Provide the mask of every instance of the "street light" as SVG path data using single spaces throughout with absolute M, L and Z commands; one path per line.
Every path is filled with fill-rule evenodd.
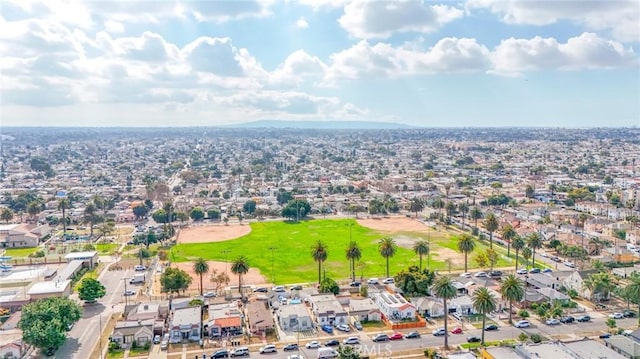
M 273 266 L 274 266 L 274 251 L 275 251 L 279 248 L 275 247 L 269 247 L 268 249 L 270 250 L 272 255 L 271 258 L 271 268 L 272 282 L 275 282 L 275 278 Z

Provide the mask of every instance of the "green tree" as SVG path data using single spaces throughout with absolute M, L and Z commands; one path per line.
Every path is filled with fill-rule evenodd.
M 511 243 L 517 234 L 517 233 L 514 229 L 511 224 L 507 223 L 501 228 L 501 231 L 502 239 L 507 242 L 507 255 L 509 258 L 510 254 Z
M 327 247 L 325 243 L 321 240 L 317 240 L 314 244 L 311 249 L 311 254 L 314 260 L 314 261 L 318 263 L 318 284 L 322 283 L 321 282 L 321 277 L 322 263 L 327 259 L 328 255 Z
M 407 270 L 403 270 L 394 277 L 396 286 L 401 289 L 404 295 L 410 297 L 418 297 L 430 295 L 430 288 L 435 279 L 435 273 L 427 269 L 421 270 L 415 266 L 410 266 Z
M 89 224 L 90 228 L 90 236 L 93 236 L 93 232 L 95 224 L 99 221 L 99 217 L 97 212 L 97 208 L 94 202 L 92 201 L 86 205 L 83 214 L 83 222 Z
M 305 200 L 301 200 L 297 199 L 291 201 L 282 209 L 281 214 L 284 217 L 292 220 L 294 219 L 299 220 L 297 219 L 304 218 L 311 210 L 311 205 Z
M 456 297 L 457 293 L 456 289 L 453 285 L 450 278 L 446 276 L 440 276 L 435 282 L 432 289 L 434 295 L 442 299 L 443 300 L 444 322 L 445 335 L 444 336 L 444 345 L 446 350 L 449 350 L 448 339 L 448 315 L 447 301 Z
M 216 220 L 220 218 L 220 212 L 218 209 L 212 208 L 207 210 L 207 217 L 211 220 Z
M 324 277 L 320 283 L 320 285 L 319 289 L 320 293 L 332 293 L 336 296 L 338 294 L 340 289 L 339 286 L 336 281 L 328 277 Z
M 414 244 L 413 249 L 415 253 L 419 255 L 419 266 L 420 272 L 422 269 L 422 260 L 424 255 L 428 256 L 430 251 L 429 242 L 428 242 L 424 240 L 420 240 L 415 243 Z
M 478 266 L 479 267 L 484 269 L 484 268 L 488 267 L 489 261 L 486 253 L 484 252 L 480 252 L 482 253 L 478 253 L 475 258 L 476 263 Z
M 606 319 L 605 323 L 610 330 L 613 330 L 617 325 L 617 323 L 615 319 L 613 318 L 607 318 L 607 321 Z
M 535 192 L 534 188 L 530 185 L 527 185 L 525 191 L 525 196 L 528 198 L 533 198 L 535 193 Z
M 527 240 L 527 244 L 530 249 L 531 247 L 532 253 L 532 265 L 534 269 L 536 267 L 535 260 L 535 256 L 536 250 L 542 248 L 543 243 L 542 242 L 542 237 L 539 233 L 535 232 L 533 232 L 528 236 Z
M 245 213 L 252 214 L 256 211 L 257 204 L 255 200 L 247 200 L 243 205 L 243 210 Z
M 509 323 L 512 324 L 512 312 L 513 302 L 520 302 L 524 297 L 524 282 L 519 278 L 512 274 L 508 274 L 502 281 L 500 288 L 500 292 L 503 298 L 509 301 Z
M 422 211 L 424 208 L 424 202 L 420 199 L 416 197 L 414 197 L 411 201 L 409 205 L 409 209 L 410 211 L 415 213 L 415 217 L 417 217 L 418 213 Z
M 518 267 L 519 252 L 526 247 L 526 243 L 522 237 L 518 235 L 516 235 L 513 240 L 512 242 L 512 246 L 515 251 L 515 267 L 517 271 Z
M 483 218 L 483 213 L 479 207 L 475 206 L 470 210 L 469 217 L 470 215 L 470 219 L 474 220 L 474 225 L 477 229 L 478 225 L 478 220 L 482 218 Z
M 145 217 L 149 212 L 149 208 L 146 206 L 142 204 L 137 204 L 133 209 L 133 213 L 136 217 L 137 220 L 139 220 Z
M 14 213 L 12 209 L 8 208 L 3 208 L 1 212 L 0 213 L 0 219 L 6 222 L 7 223 L 13 219 L 14 217 Z
M 485 228 L 489 233 L 490 244 L 490 248 L 492 248 L 493 240 L 493 232 L 494 232 L 498 229 L 499 225 L 498 221 L 495 215 L 496 214 L 489 212 L 491 213 L 488 213 L 484 220 L 483 224 Z
M 84 278 L 81 282 L 78 291 L 78 296 L 80 300 L 89 301 L 93 301 L 99 298 L 103 298 L 106 293 L 106 289 L 97 279 L 91 278 Z
M 360 359 L 361 357 L 358 351 L 354 347 L 347 345 L 344 346 L 340 345 L 337 350 L 338 354 L 338 355 L 337 359 Z
M 81 307 L 72 300 L 64 297 L 48 297 L 50 298 L 40 299 L 28 304 L 23 305 L 22 310 L 22 316 L 17 326 L 22 330 L 22 338 L 27 343 L 43 350 L 56 350 L 63 344 L 66 339 L 66 332 L 68 327 L 80 319 L 81 315 Z
M 632 298 L 638 305 L 638 319 L 640 324 L 640 275 L 636 271 L 628 278 L 630 282 L 624 289 L 628 297 Z
M 57 208 L 61 211 L 62 216 L 63 230 L 63 235 L 66 239 L 66 230 L 67 226 L 66 214 L 66 210 L 70 208 L 70 203 L 68 199 L 66 198 L 61 198 L 58 202 Z
M 472 236 L 464 232 L 459 238 L 457 243 L 457 247 L 460 252 L 464 254 L 464 271 L 467 272 L 468 268 L 468 254 L 473 252 L 475 248 L 475 242 Z
M 168 217 L 167 211 L 166 211 L 163 209 L 159 209 L 155 211 L 154 211 L 152 215 L 153 220 L 158 223 L 162 223 L 165 224 L 169 222 Z
M 472 295 L 472 299 L 473 307 L 475 311 L 481 313 L 483 317 L 482 324 L 482 329 L 481 344 L 484 345 L 485 343 L 485 336 L 486 314 L 496 310 L 496 299 L 490 291 L 485 287 L 480 287 L 474 291 Z
M 355 281 L 355 262 L 360 260 L 362 255 L 361 250 L 356 241 L 352 240 L 349 244 L 346 250 L 346 257 L 350 263 L 350 269 L 352 281 Z
M 195 261 L 193 266 L 194 272 L 195 274 L 199 276 L 200 284 L 200 294 L 202 297 L 203 293 L 203 276 L 209 273 L 209 265 L 206 260 L 205 260 L 201 257 Z
M 530 247 L 524 247 L 522 250 L 522 255 L 525 260 L 525 268 L 528 269 L 529 263 L 529 259 L 531 258 L 532 252 Z
M 386 277 L 389 277 L 389 258 L 394 256 L 397 250 L 397 246 L 394 239 L 390 237 L 384 237 L 379 240 L 378 248 L 380 255 L 386 259 Z
M 491 271 L 493 271 L 493 268 L 497 262 L 499 258 L 497 253 L 494 249 L 490 248 L 486 249 L 486 255 L 489 266 Z
M 37 215 L 42 211 L 42 205 L 43 204 L 38 201 L 32 201 L 27 204 L 27 209 L 26 207 L 27 212 L 32 219 L 33 220 L 35 220 Z
M 183 292 L 188 288 L 192 281 L 192 277 L 186 272 L 178 268 L 169 267 L 165 269 L 160 278 L 162 292 L 177 293 L 181 291 Z
M 233 261 L 231 266 L 231 270 L 234 274 L 238 275 L 239 290 L 240 294 L 242 300 L 244 300 L 243 294 L 242 283 L 242 276 L 248 273 L 250 267 L 248 260 L 245 256 L 240 256 Z
M 197 221 L 201 220 L 205 217 L 205 213 L 203 209 L 200 207 L 193 207 L 189 213 L 189 216 L 192 220 Z

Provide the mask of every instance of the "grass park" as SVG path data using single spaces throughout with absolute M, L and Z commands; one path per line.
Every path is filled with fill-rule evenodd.
M 252 230 L 247 234 L 235 239 L 212 242 L 188 243 L 180 243 L 171 249 L 170 258 L 172 262 L 185 262 L 192 261 L 200 257 L 210 261 L 231 262 L 240 255 L 246 256 L 252 268 L 257 268 L 266 279 L 276 284 L 310 282 L 317 282 L 318 268 L 311 255 L 311 247 L 317 240 L 321 240 L 328 246 L 328 257 L 323 266 L 327 276 L 339 280 L 350 278 L 349 263 L 346 258 L 346 248 L 351 238 L 359 244 L 362 255 L 360 263 L 356 263 L 356 277 L 385 277 L 386 261 L 378 252 L 378 241 L 384 236 L 393 237 L 398 246 L 396 254 L 389 259 L 391 276 L 411 265 L 418 265 L 419 257 L 412 251 L 413 243 L 422 239 L 430 242 L 431 255 L 423 257 L 423 267 L 429 266 L 433 271 L 464 270 L 464 257 L 457 249 L 457 236 L 461 233 L 443 227 L 433 228 L 403 217 L 384 230 L 378 230 L 360 225 L 355 219 L 327 220 L 320 219 L 296 222 L 284 221 L 255 222 L 248 224 Z M 505 257 L 507 252 L 497 246 L 493 247 L 501 255 L 495 267 L 513 267 L 513 259 Z M 482 242 L 477 241 L 475 251 L 469 255 L 468 269 L 477 268 L 474 256 L 489 247 Z M 410 230 L 404 227 L 400 221 L 409 221 L 413 224 Z M 388 221 L 396 221 L 393 219 L 382 219 Z M 449 269 L 448 258 L 451 264 Z

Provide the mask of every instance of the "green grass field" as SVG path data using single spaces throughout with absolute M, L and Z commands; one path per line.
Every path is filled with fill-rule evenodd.
M 28 257 L 28 255 L 40 249 L 39 247 L 30 247 L 28 248 L 7 248 L 5 254 L 7 256 L 9 256 L 15 258 L 23 258 Z
M 353 219 L 335 220 L 318 220 L 298 222 L 257 222 L 251 223 L 252 230 L 250 234 L 237 239 L 222 242 L 206 243 L 179 244 L 172 249 L 170 259 L 175 262 L 192 261 L 199 257 L 209 260 L 224 261 L 231 261 L 240 255 L 245 255 L 248 259 L 251 267 L 258 268 L 267 279 L 280 283 L 315 282 L 318 276 L 318 266 L 311 256 L 311 246 L 319 238 L 328 245 L 328 258 L 323 265 L 327 276 L 340 280 L 349 278 L 349 264 L 345 256 L 345 250 L 349 241 L 349 229 L 351 225 L 351 237 L 360 245 L 362 253 L 361 265 L 357 264 L 356 277 L 385 277 L 385 259 L 378 253 L 378 242 L 385 234 L 359 225 Z M 440 248 L 447 248 L 456 252 L 461 263 L 463 254 L 457 253 L 455 231 L 436 232 L 428 233 L 400 232 L 390 235 L 398 238 L 399 247 L 395 256 L 390 259 L 390 274 L 392 275 L 411 265 L 418 265 L 419 261 L 418 257 L 410 248 L 412 243 L 420 239 L 428 239 L 431 243 L 431 255 L 429 263 L 431 269 L 443 271 L 449 268 L 439 254 Z M 479 241 L 475 252 L 469 255 L 469 269 L 478 267 L 472 257 L 488 247 Z M 502 255 L 496 267 L 512 266 L 512 259 Z M 451 270 L 461 270 L 463 266 L 457 265 Z M 423 266 L 427 266 L 427 258 L 423 258 Z M 270 247 L 278 248 L 271 252 Z M 230 251 L 226 255 L 223 251 Z
M 114 254 L 118 247 L 118 243 L 99 243 L 97 244 L 96 245 L 96 249 L 99 253 L 100 254 Z

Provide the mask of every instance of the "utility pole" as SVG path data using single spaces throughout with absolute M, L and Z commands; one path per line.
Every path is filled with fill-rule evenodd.
M 275 247 L 269 247 L 268 249 L 270 250 L 272 255 L 271 258 L 271 269 L 272 281 L 275 285 L 274 281 L 275 283 L 274 267 L 273 269 L 274 263 L 274 251 L 275 251 L 279 248 Z
M 123 278 L 125 290 L 124 294 L 125 298 L 125 312 L 126 310 L 126 306 L 128 306 L 128 302 L 127 287 L 127 279 L 129 278 Z
M 100 355 L 100 359 L 103 359 L 102 340 L 102 327 L 101 316 L 101 312 L 99 315 L 99 339 Z
M 225 274 L 227 274 L 227 268 L 228 266 L 227 255 L 232 251 L 228 250 L 222 250 L 220 253 L 224 255 L 225 261 Z

